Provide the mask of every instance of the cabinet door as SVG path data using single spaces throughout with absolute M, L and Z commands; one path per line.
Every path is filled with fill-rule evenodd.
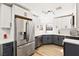
M 35 48 L 39 47 L 40 45 L 41 47 L 42 41 L 41 36 L 39 36 L 35 38 Z
M 43 44 L 48 44 L 52 43 L 52 36 L 50 35 L 45 35 L 47 36 L 43 36 Z
M 11 43 L 7 43 L 2 45 L 3 47 L 3 56 L 13 56 L 14 55 L 13 46 L 13 42 L 9 42 Z
M 52 42 L 52 36 L 50 35 L 48 35 L 47 39 L 47 43 L 51 44 Z
M 48 37 L 47 36 L 43 36 L 43 44 L 47 44 L 48 42 Z
M 38 39 L 38 46 L 41 46 L 41 36 L 39 36 Z
M 0 5 L 1 9 L 0 7 L 1 19 L 0 23 L 1 21 L 1 27 L 6 28 L 10 28 L 11 15 L 11 7 L 4 4 L 2 4 Z
M 64 36 L 63 38 L 63 36 L 59 36 L 58 40 L 59 38 L 58 42 L 59 40 L 59 45 L 63 45 Z
M 35 40 L 35 48 L 39 47 L 39 37 L 36 37 Z
M 52 43 L 57 44 L 58 44 L 58 36 L 52 36 Z
M 14 12 L 15 10 L 14 14 L 22 16 L 27 16 L 27 10 L 24 9 L 15 5 L 13 5 L 14 7 Z
M 35 37 L 35 48 L 37 48 L 37 43 L 38 45 L 37 41 L 37 37 Z

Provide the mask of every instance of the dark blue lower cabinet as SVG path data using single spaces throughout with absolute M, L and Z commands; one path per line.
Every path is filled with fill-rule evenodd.
M 79 45 L 70 43 L 65 42 L 64 45 L 64 56 L 79 56 Z
M 36 41 L 35 46 L 37 47 L 43 44 L 52 44 L 63 45 L 64 36 L 52 35 L 42 35 L 40 40 L 40 36 L 39 36 L 35 38 L 35 43 Z M 41 43 L 40 44 L 40 42 L 41 42 Z
M 47 36 L 44 35 L 42 38 L 43 44 L 47 44 L 48 43 L 48 39 Z
M 61 45 L 65 45 L 63 43 L 64 37 L 63 36 L 59 36 L 58 39 L 58 44 Z
M 58 36 L 52 36 L 52 43 L 57 44 L 58 44 Z
M 63 45 L 64 36 L 51 35 L 43 35 L 43 39 L 42 37 L 43 44 L 52 44 Z
M 46 35 L 42 37 L 43 39 L 42 38 L 43 44 L 48 44 L 52 43 L 52 36 Z
M 42 45 L 42 36 L 39 36 L 35 37 L 35 48 L 37 48 Z
M 3 49 L 3 54 L 2 52 L 3 56 L 13 56 L 14 54 L 13 46 L 13 42 L 9 42 L 11 43 L 7 43 L 2 45 Z
M 49 35 L 48 34 L 47 39 L 48 44 L 51 44 L 52 42 L 52 37 L 53 36 Z

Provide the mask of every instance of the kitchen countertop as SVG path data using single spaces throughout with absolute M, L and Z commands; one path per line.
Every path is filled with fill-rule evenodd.
M 73 44 L 79 45 L 79 36 L 65 35 L 64 34 L 42 34 L 42 35 L 38 35 L 38 36 L 43 36 L 43 35 L 57 35 L 57 36 L 64 36 L 66 38 L 62 41 L 67 43 L 72 43 Z M 37 36 L 36 36 L 37 37 Z
M 9 40 L 4 40 L 1 42 L 0 43 L 1 44 L 5 44 L 11 42 L 15 42 L 13 40 L 7 39 Z
M 66 40 L 65 38 L 63 42 L 74 44 L 79 45 L 79 40 L 71 39 L 66 38 Z
M 52 35 L 63 36 L 67 38 L 72 38 L 79 39 L 79 36 L 68 35 L 60 34 L 41 34 L 34 37 L 45 35 Z

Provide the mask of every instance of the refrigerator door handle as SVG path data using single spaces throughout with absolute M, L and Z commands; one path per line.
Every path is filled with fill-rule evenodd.
M 26 25 L 26 40 L 28 43 L 29 39 L 29 32 L 28 34 L 29 30 L 28 32 L 29 28 L 28 25 L 29 27 L 29 22 L 27 20 Z
M 23 37 L 24 41 L 26 38 L 27 40 L 26 33 L 25 31 L 23 35 L 24 39 Z

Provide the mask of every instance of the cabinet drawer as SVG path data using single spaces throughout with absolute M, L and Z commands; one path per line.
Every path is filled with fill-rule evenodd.
M 24 55 L 23 51 L 23 47 L 21 46 L 19 47 L 17 47 L 17 56 L 23 56 Z

